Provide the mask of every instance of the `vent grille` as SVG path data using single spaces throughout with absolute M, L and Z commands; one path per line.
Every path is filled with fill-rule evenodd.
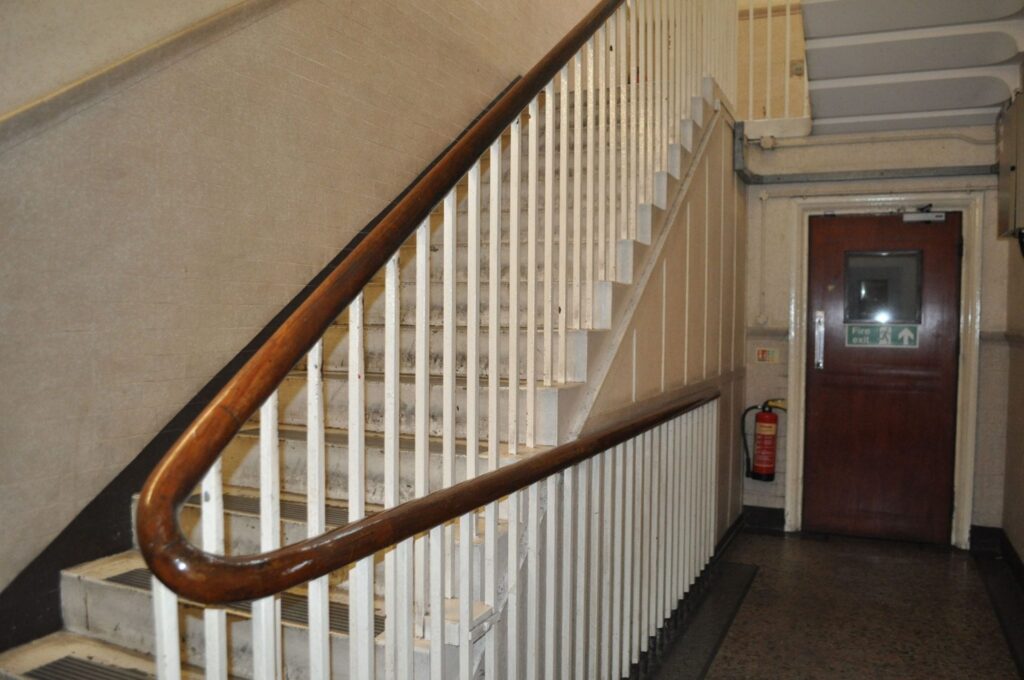
M 286 592 L 280 595 L 283 621 L 301 625 L 308 625 L 308 601 L 306 597 L 293 593 Z M 150 591 L 152 574 L 148 569 L 138 568 L 106 578 L 110 582 L 146 591 Z M 349 608 L 347 604 L 331 601 L 329 605 L 330 629 L 335 632 L 347 634 L 349 630 Z M 226 608 L 247 613 L 251 613 L 251 601 L 230 603 Z M 385 621 L 383 616 L 375 615 L 374 632 L 376 636 L 384 631 Z
M 25 677 L 35 680 L 156 680 L 154 675 L 135 669 L 128 669 L 109 666 L 75 656 L 67 656 L 25 673 Z

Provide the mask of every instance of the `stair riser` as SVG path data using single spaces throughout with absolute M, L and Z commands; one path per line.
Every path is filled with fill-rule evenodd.
M 372 284 L 364 290 L 364 323 L 384 325 L 386 303 L 383 286 Z M 605 329 L 610 326 L 611 290 L 609 282 L 594 281 L 594 328 Z M 399 322 L 405 325 L 414 325 L 416 320 L 416 285 L 400 285 L 399 298 Z M 444 319 L 443 294 L 443 284 L 431 283 L 429 318 L 431 325 L 442 324 Z M 467 287 L 465 283 L 455 283 L 455 320 L 458 325 L 466 325 L 468 308 Z M 478 291 L 478 311 L 480 326 L 489 326 L 492 322 L 488 300 L 488 292 L 485 288 Z M 519 285 L 518 327 L 525 328 L 528 320 L 527 311 L 528 300 L 526 283 Z M 499 308 L 493 321 L 502 326 L 509 326 L 508 290 L 505 286 Z M 535 320 L 538 328 L 543 328 L 544 319 L 543 286 L 537 290 Z M 567 322 L 570 329 L 578 327 L 572 324 L 575 288 L 571 282 L 567 287 L 568 306 L 570 311 Z M 552 316 L 557 310 L 558 285 L 552 287 Z M 337 323 L 347 324 L 347 316 L 343 311 Z M 551 322 L 557 325 L 557 317 Z M 584 291 L 580 290 L 581 300 Z
M 70 631 L 90 636 L 142 654 L 152 655 L 155 651 L 152 599 L 148 592 L 98 581 L 65 577 L 62 581 L 62 594 L 69 590 L 80 602 L 71 606 L 65 596 L 65 627 Z M 230 615 L 228 619 L 229 673 L 233 677 L 247 679 L 253 677 L 252 658 L 252 627 L 250 618 Z M 179 606 L 182 663 L 202 667 L 204 663 L 204 627 L 201 607 L 184 603 Z M 308 678 L 308 635 L 304 627 L 285 622 L 282 627 L 282 649 L 284 678 Z M 330 637 L 332 674 L 336 677 L 349 677 L 349 637 L 342 634 L 333 633 Z M 416 678 L 429 676 L 429 648 L 420 640 L 415 647 Z M 445 645 L 446 660 L 449 665 L 457 663 L 457 646 Z M 378 641 L 376 647 L 376 664 L 381 669 L 384 657 L 383 643 Z
M 258 489 L 260 482 L 258 437 L 241 435 L 234 438 L 222 457 L 224 483 L 231 486 Z M 306 466 L 307 450 L 305 440 L 283 439 L 279 443 L 282 491 L 303 496 L 306 492 Z M 327 497 L 334 500 L 346 500 L 348 496 L 348 445 L 328 442 L 326 448 Z M 364 450 L 366 471 L 365 480 L 367 503 L 381 505 L 384 501 L 384 453 L 380 445 L 367 445 Z M 411 450 L 402 450 L 399 454 L 399 497 L 402 502 L 414 499 L 415 486 L 415 453 Z M 442 486 L 442 454 L 431 452 L 428 463 L 428 489 L 435 490 Z M 457 451 L 454 464 L 455 478 L 460 481 L 465 478 L 465 454 Z M 478 474 L 489 469 L 487 459 L 482 454 L 477 463 Z
M 586 378 L 587 333 L 579 331 L 569 331 L 566 335 L 566 380 L 570 382 L 584 382 Z M 336 325 L 330 327 L 324 337 L 324 366 L 329 370 L 348 370 L 348 330 L 343 326 Z M 365 371 L 369 373 L 384 373 L 384 329 L 380 326 L 371 326 L 365 329 Z M 399 333 L 399 372 L 407 374 L 415 374 L 415 327 L 401 326 Z M 443 330 L 435 326 L 429 330 L 430 351 L 428 364 L 431 375 L 441 375 L 443 368 Z M 464 377 L 467 371 L 467 330 L 463 327 L 456 330 L 455 344 L 456 348 L 455 363 L 457 376 Z M 478 341 L 478 376 L 488 377 L 489 357 L 488 353 L 489 329 L 481 329 Z M 509 351 L 509 330 L 502 328 L 498 334 L 499 371 L 507 371 Z M 518 362 L 520 379 L 527 377 L 527 332 L 519 332 Z M 545 350 L 543 333 L 537 333 L 535 356 L 537 371 L 543 369 Z M 551 354 L 553 365 L 559 353 L 557 329 L 553 329 Z
M 306 425 L 306 376 L 289 375 L 279 388 L 279 422 L 283 424 Z M 558 400 L 557 389 L 538 387 L 536 391 L 536 441 L 538 445 L 552 445 L 556 444 Z M 327 376 L 324 381 L 325 420 L 328 427 L 343 428 L 348 427 L 348 379 L 343 377 Z M 384 386 L 381 380 L 366 380 L 365 385 L 365 428 L 371 432 L 384 432 Z M 402 434 L 411 435 L 415 433 L 415 412 L 417 401 L 414 384 L 402 382 L 399 387 L 399 429 Z M 443 433 L 443 385 L 431 385 L 429 399 L 429 429 L 431 436 L 440 437 Z M 454 386 L 454 435 L 458 440 L 466 437 L 466 418 L 467 390 L 466 386 Z M 478 427 L 481 438 L 487 434 L 487 387 L 481 384 L 478 393 Z M 500 387 L 498 400 L 499 430 L 503 441 L 508 430 L 507 419 L 508 387 Z M 525 388 L 517 388 L 520 438 L 525 440 L 527 393 Z

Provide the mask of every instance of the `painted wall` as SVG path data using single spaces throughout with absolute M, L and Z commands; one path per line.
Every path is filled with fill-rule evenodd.
M 705 154 L 693 171 L 692 180 L 674 215 L 670 206 L 666 224 L 653 240 L 657 256 L 649 261 L 650 277 L 638 295 L 621 343 L 597 395 L 585 430 L 591 430 L 650 408 L 655 404 L 704 386 L 713 386 L 721 390 L 716 532 L 720 538 L 742 511 L 739 439 L 731 425 L 737 418 L 744 390 L 744 309 L 744 263 L 746 242 L 745 192 L 732 167 L 732 128 L 724 116 L 710 135 Z
M 749 233 L 747 303 L 747 406 L 772 397 L 786 397 L 789 374 L 788 337 L 793 252 L 801 230 L 796 203 L 807 196 L 862 196 L 952 191 L 981 192 L 984 198 L 979 396 L 974 487 L 973 523 L 988 526 L 1002 525 L 1007 443 L 1007 374 L 1010 350 L 1007 340 L 1007 302 L 1006 283 L 1009 241 L 996 239 L 995 180 L 992 176 L 879 181 L 808 183 L 748 187 Z M 926 131 L 877 136 L 851 135 L 782 140 L 777 150 L 748 149 L 753 171 L 766 174 L 991 164 L 994 160 L 993 131 L 984 127 L 952 130 Z M 785 504 L 786 425 L 781 426 L 778 473 L 773 483 L 746 480 L 744 498 L 746 504 L 781 509 Z M 754 355 L 759 348 L 773 350 L 773 362 L 757 363 Z
M 1018 555 L 1024 555 L 1024 298 L 1024 261 L 1015 243 L 1009 243 L 1009 274 L 1007 278 L 1008 314 L 1007 334 L 1010 349 L 1008 401 L 1006 410 L 1008 421 L 1003 518 L 1003 526 Z
M 529 0 L 485 4 L 469 0 L 381 3 L 364 0 L 281 0 L 259 19 L 94 100 L 68 117 L 0 150 L 0 357 L 0 511 L 6 528 L 0 535 L 0 588 L 4 587 L 145 445 L 176 412 L 341 249 L 364 224 L 384 207 L 517 75 L 526 71 L 592 7 L 592 0 L 551 3 Z M 26 84 L 55 84 L 73 76 L 69 64 L 93 65 L 193 18 L 198 2 L 150 15 L 139 3 L 96 3 L 16 2 L 3 4 L 3 53 L 2 88 L 17 101 L 33 96 Z M 52 63 L 41 63 L 19 49 L 25 35 L 55 30 L 61 46 Z M 115 47 L 103 37 L 109 30 L 133 38 Z M 110 53 L 97 54 L 95 44 L 110 46 Z

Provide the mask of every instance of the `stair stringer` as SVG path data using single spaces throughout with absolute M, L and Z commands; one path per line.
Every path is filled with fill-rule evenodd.
M 606 333 L 592 334 L 588 341 L 587 383 L 573 395 L 574 399 L 559 415 L 565 419 L 560 429 L 564 437 L 561 441 L 571 441 L 577 438 L 586 430 L 595 429 L 593 410 L 606 388 L 616 360 L 622 351 L 628 351 L 627 336 L 666 244 L 681 211 L 686 204 L 695 177 L 708 161 L 708 147 L 719 126 L 734 121 L 726 103 L 721 99 L 713 80 L 708 78 L 704 88 L 704 97 L 694 97 L 695 119 L 680 121 L 683 128 L 693 130 L 699 137 L 682 178 L 676 181 L 668 173 L 667 195 L 670 201 L 662 219 L 652 219 L 652 242 L 644 254 L 637 253 L 633 256 L 641 261 L 635 265 L 635 275 L 626 296 L 616 296 L 611 316 L 611 329 Z M 713 109 L 701 111 L 705 107 Z

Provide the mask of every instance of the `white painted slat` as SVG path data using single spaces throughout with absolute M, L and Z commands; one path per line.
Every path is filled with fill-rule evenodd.
M 445 526 L 431 528 L 428 539 L 429 547 L 429 661 L 431 680 L 445 680 L 449 679 L 444 652 L 444 632 L 445 618 L 444 614 L 445 564 Z
M 602 566 L 600 604 L 601 608 L 600 623 L 600 639 L 599 646 L 601 657 L 599 675 L 609 680 L 612 676 L 612 654 L 614 647 L 612 631 L 614 622 L 613 583 L 614 562 L 613 545 L 614 505 L 614 480 L 622 470 L 616 466 L 618 447 L 603 453 L 603 470 L 600 513 L 595 513 L 595 523 L 600 529 L 600 558 L 599 562 Z
M 323 534 L 326 529 L 326 474 L 323 385 L 323 340 L 321 339 L 308 351 L 306 365 L 307 373 L 307 537 L 312 538 Z M 315 680 L 327 680 L 330 676 L 329 613 L 328 601 L 329 577 L 325 575 L 310 582 L 308 586 L 309 677 Z
M 399 431 L 398 427 L 399 409 L 399 292 L 400 278 L 399 257 L 396 253 L 385 267 L 384 383 L 384 508 L 394 508 L 399 502 Z M 385 663 L 384 674 L 389 680 L 398 677 L 399 620 L 398 572 L 397 553 L 394 549 L 385 553 Z
M 527 575 L 526 612 L 526 636 L 525 675 L 528 680 L 536 680 L 542 677 L 541 672 L 541 604 L 540 529 L 540 482 L 529 486 L 527 516 Z
M 178 598 L 175 593 L 168 588 L 154 576 L 151 576 L 151 586 L 155 627 L 155 667 L 158 680 L 181 680 Z
M 569 125 L 569 68 L 565 65 L 560 73 L 559 159 L 559 251 L 558 274 L 558 351 L 555 375 L 558 382 L 564 382 L 566 378 L 567 354 L 567 332 L 569 320 L 568 303 L 568 244 L 569 238 L 568 213 Z
M 572 327 L 578 329 L 583 327 L 582 304 L 582 221 L 583 211 L 582 180 L 584 172 L 583 163 L 583 127 L 584 89 L 583 67 L 584 49 L 582 49 L 573 57 L 574 75 L 573 121 L 574 140 L 573 145 L 573 202 L 572 261 L 572 302 L 571 323 Z
M 590 461 L 583 461 L 576 466 L 578 493 L 576 508 L 576 523 L 577 531 L 575 569 L 576 567 L 575 582 L 575 646 L 574 661 L 575 677 L 579 680 L 584 680 L 588 677 L 587 652 L 588 590 L 590 571 L 588 546 L 590 533 L 588 529 L 589 522 L 590 470 Z
M 430 350 L 430 223 L 428 217 L 416 230 L 416 288 L 414 370 L 415 414 L 414 435 L 414 495 L 418 498 L 426 496 L 429 491 L 428 487 L 430 395 L 429 372 Z M 415 538 L 414 553 L 414 601 L 413 620 L 415 635 L 425 636 L 428 579 L 427 560 L 428 543 L 426 537 Z
M 207 552 L 220 555 L 224 554 L 224 515 L 222 485 L 222 462 L 218 459 L 204 477 L 201 490 L 201 516 L 202 548 Z M 224 609 L 209 606 L 204 609 L 204 648 L 205 676 L 207 680 L 226 680 L 228 671 L 226 613 Z
M 639 101 L 638 108 L 637 134 L 638 148 L 637 184 L 638 204 L 648 203 L 647 188 L 647 154 L 649 130 L 649 106 L 647 93 L 649 85 L 647 46 L 648 42 L 648 8 L 649 0 L 637 0 L 637 38 L 638 42 L 637 67 L 637 97 Z
M 456 413 L 455 399 L 456 327 L 456 255 L 457 243 L 456 192 L 453 188 L 443 200 L 443 222 L 442 341 L 442 488 L 449 488 L 455 484 L 455 435 Z M 453 565 L 454 526 L 448 525 L 444 528 L 445 552 L 445 565 Z M 454 597 L 453 572 L 449 569 L 445 574 L 445 597 Z
M 623 9 L 620 7 L 609 20 L 607 31 L 609 53 L 608 58 L 607 93 L 608 101 L 608 191 L 605 264 L 607 281 L 618 281 L 617 268 L 617 243 L 619 231 L 618 206 L 618 195 L 619 177 L 624 167 L 620 166 L 618 147 L 619 107 L 622 94 L 618 71 L 623 43 L 619 35 Z
M 555 108 L 554 79 L 546 85 L 544 92 L 545 125 L 544 194 L 544 282 L 543 303 L 544 307 L 543 336 L 543 381 L 546 386 L 552 385 L 554 378 L 553 301 L 553 293 L 554 263 L 553 259 L 554 225 L 554 187 L 555 169 L 554 165 L 555 129 Z
M 507 440 L 509 454 L 518 452 L 519 436 L 519 411 L 518 407 L 519 365 L 519 268 L 520 217 L 521 211 L 520 199 L 522 175 L 521 171 L 522 143 L 521 116 L 517 116 L 511 126 L 509 181 L 509 263 L 508 326 L 510 331 L 508 335 L 508 363 L 506 375 L 508 379 L 508 421 Z M 493 310 L 491 318 L 496 318 Z
M 652 125 L 653 129 L 652 140 L 652 170 L 663 169 L 662 158 L 664 123 L 662 113 L 663 82 L 664 78 L 663 58 L 664 52 L 663 46 L 664 24 L 662 13 L 664 6 L 663 0 L 652 0 L 651 24 L 652 32 L 651 50 L 653 55 L 652 74 L 653 93 L 652 98 L 654 104 L 652 112 Z
M 278 394 L 276 390 L 260 408 L 260 546 L 263 553 L 280 548 L 280 484 L 278 418 Z M 255 680 L 275 680 L 280 677 L 280 605 L 275 595 L 255 601 L 253 605 L 253 673 Z
M 688 424 L 687 429 L 687 468 L 688 502 L 687 533 L 688 567 L 686 584 L 688 591 L 695 581 L 697 575 L 696 564 L 698 559 L 697 555 L 699 506 L 698 485 L 699 458 L 698 454 L 699 442 L 697 435 L 698 431 L 697 411 L 687 413 Z
M 630 49 L 628 71 L 629 85 L 629 123 L 631 132 L 628 136 L 629 144 L 629 162 L 628 175 L 629 195 L 628 218 L 628 238 L 635 239 L 637 234 L 638 203 L 640 199 L 639 170 L 640 129 L 639 105 L 641 89 L 641 83 L 634 79 L 634 74 L 639 74 L 640 64 L 639 60 L 640 52 L 639 48 L 640 30 L 639 4 L 643 0 L 631 0 L 628 27 Z M 628 135 L 624 132 L 623 137 L 625 142 Z M 622 74 L 625 81 L 626 74 Z
M 660 607 L 659 596 L 660 580 L 658 575 L 660 563 L 660 547 L 662 542 L 660 482 L 661 452 L 661 426 L 648 432 L 650 438 L 649 443 L 651 450 L 649 481 L 650 499 L 649 507 L 652 539 L 649 546 L 648 571 L 649 587 L 647 607 L 648 619 L 648 635 L 653 636 L 657 630 Z
M 489 153 L 489 257 L 488 293 L 489 317 L 493 319 L 494 312 L 499 306 L 502 182 L 501 139 L 492 143 Z M 499 324 L 493 321 L 488 322 L 488 389 L 487 414 L 488 430 L 487 439 L 489 470 L 494 472 L 498 468 L 499 428 L 498 400 L 500 377 L 499 344 Z M 493 609 L 497 607 L 497 575 L 498 569 L 496 548 L 498 505 L 495 501 L 485 508 L 485 561 L 484 578 L 485 600 Z M 499 668 L 497 631 L 492 630 L 485 642 L 485 675 L 489 678 L 498 677 Z
M 475 514 L 471 512 L 462 516 L 459 521 L 460 534 L 459 547 L 459 590 L 458 594 L 459 614 L 459 637 L 458 642 L 459 674 L 460 680 L 473 680 L 472 647 L 473 574 L 472 547 L 474 530 Z
M 754 32 L 755 28 L 754 17 L 754 0 L 748 0 L 747 11 L 748 40 L 747 61 L 748 109 L 747 116 L 749 120 L 755 119 L 754 112 Z
M 525 443 L 528 448 L 534 448 L 536 441 L 536 384 L 537 370 L 536 366 L 537 270 L 537 238 L 539 135 L 539 100 L 535 96 L 529 105 L 527 164 L 528 193 L 527 202 L 527 297 L 526 314 L 527 318 L 526 347 L 526 397 L 525 412 L 526 424 Z M 518 284 L 518 275 L 514 279 Z
M 594 38 L 592 36 L 585 45 L 586 61 L 586 196 L 582 207 L 586 210 L 583 276 L 581 322 L 582 328 L 592 328 L 593 322 L 594 242 L 594 223 L 596 202 L 594 194 L 595 156 L 595 61 Z
M 620 210 L 617 233 L 613 235 L 612 261 L 617 263 L 617 241 L 629 237 L 629 204 L 627 188 L 630 180 L 629 169 L 629 144 L 628 140 L 629 120 L 629 85 L 627 32 L 629 4 L 624 2 L 617 14 L 616 21 L 617 48 L 619 103 L 618 119 L 619 123 L 619 163 L 614 176 L 617 180 L 617 188 L 612 188 L 611 192 L 613 199 L 621 193 Z
M 558 606 L 560 599 L 558 566 L 560 562 L 560 531 L 562 519 L 560 500 L 561 491 L 560 487 L 561 475 L 550 475 L 546 481 L 546 523 L 545 568 L 544 581 L 545 585 L 544 660 L 544 678 L 558 678 L 558 651 L 562 641 L 558 615 Z
M 575 575 L 575 566 L 572 556 L 575 550 L 576 532 L 576 473 L 578 466 L 568 468 L 562 473 L 563 495 L 562 556 L 561 563 L 562 567 L 561 636 L 561 678 L 573 678 L 574 625 L 575 617 L 574 609 L 575 601 L 574 579 Z
M 589 596 L 588 609 L 588 631 L 587 658 L 588 678 L 598 678 L 600 662 L 600 620 L 603 615 L 601 604 L 601 591 L 604 567 L 601 562 L 601 514 L 603 503 L 601 496 L 603 487 L 602 476 L 603 468 L 602 461 L 603 453 L 590 458 L 590 512 L 586 520 L 586 526 L 589 532 L 589 567 L 587 575 Z
M 785 32 L 785 75 L 783 81 L 783 86 L 785 90 L 784 97 L 784 118 L 790 118 L 790 99 L 789 74 L 792 56 L 792 4 L 791 0 L 785 0 L 785 19 L 786 23 Z
M 508 598 L 506 610 L 507 621 L 506 640 L 507 664 L 507 677 L 517 679 L 521 677 L 520 670 L 521 653 L 520 644 L 520 628 L 521 624 L 520 603 L 521 596 L 519 579 L 520 559 L 520 493 L 513 493 L 508 497 L 506 511 L 508 530 L 508 556 L 506 581 Z
M 362 292 L 349 306 L 348 352 L 348 512 L 350 522 L 356 522 L 366 517 L 365 408 L 364 331 L 364 300 Z M 349 578 L 350 618 L 350 677 L 356 680 L 371 680 L 375 673 L 374 634 L 374 566 L 372 556 L 358 561 L 351 570 Z
M 640 519 L 637 510 L 639 506 L 637 482 L 640 478 L 641 454 L 639 443 L 640 437 L 627 441 L 626 458 L 628 471 L 625 481 L 625 504 L 624 597 L 623 613 L 625 626 L 624 635 L 623 675 L 628 676 L 631 664 L 639 661 L 639 594 L 640 572 L 638 567 L 641 541 Z
M 640 614 L 638 624 L 640 631 L 640 652 L 647 652 L 650 634 L 651 573 L 652 567 L 651 553 L 654 543 L 653 536 L 652 487 L 651 472 L 653 457 L 651 434 L 649 430 L 640 436 L 641 454 L 641 507 L 640 511 L 641 541 L 640 569 L 638 577 L 641 582 L 640 602 L 639 606 Z
M 598 101 L 598 147 L 597 194 L 596 261 L 595 276 L 602 281 L 610 279 L 609 272 L 607 250 L 607 220 L 608 196 L 607 192 L 608 170 L 608 104 L 610 96 L 608 74 L 608 38 L 607 33 L 611 19 L 596 32 L 596 49 L 598 56 L 596 90 Z M 591 282 L 591 297 L 593 300 L 593 282 Z
M 624 613 L 624 581 L 623 574 L 626 553 L 623 526 L 625 519 L 625 479 L 630 472 L 629 463 L 625 455 L 626 445 L 620 444 L 614 448 L 613 479 L 614 483 L 613 500 L 613 513 L 611 517 L 612 533 L 611 562 L 612 568 L 611 618 L 610 622 L 612 630 L 610 644 L 611 656 L 609 677 L 618 678 L 622 677 L 623 642 L 628 633 L 627 617 Z
M 765 115 L 766 119 L 772 119 L 773 72 L 774 48 L 773 41 L 773 23 L 772 19 L 773 9 L 773 0 L 767 0 L 766 21 L 766 29 L 767 33 L 766 38 L 765 61 L 766 66 L 765 89 L 766 93 L 765 102 Z

